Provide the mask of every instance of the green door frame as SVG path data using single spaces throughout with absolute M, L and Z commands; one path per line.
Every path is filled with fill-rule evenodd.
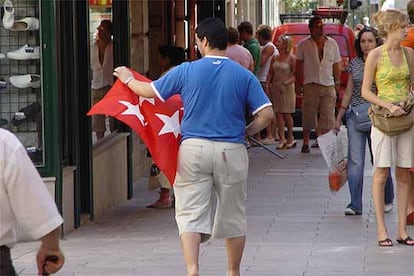
M 38 168 L 40 174 L 44 177 L 56 177 L 55 188 L 55 200 L 59 210 L 62 211 L 62 168 L 60 164 L 60 155 L 59 146 L 60 136 L 58 120 L 58 100 L 57 79 L 56 47 L 55 34 L 56 33 L 55 24 L 50 24 L 55 21 L 55 6 L 53 1 L 39 1 L 41 13 L 41 36 L 42 58 L 42 76 L 43 112 L 44 150 L 45 155 L 44 166 Z

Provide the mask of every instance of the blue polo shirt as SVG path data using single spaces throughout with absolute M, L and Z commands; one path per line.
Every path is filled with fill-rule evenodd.
M 244 143 L 245 129 L 246 124 L 245 117 L 246 107 L 253 114 L 272 104 L 264 92 L 257 78 L 249 71 L 227 57 L 217 56 L 206 56 L 201 59 L 193 62 L 186 62 L 174 68 L 165 75 L 151 84 L 158 97 L 164 101 L 175 94 L 180 94 L 183 102 L 184 114 L 181 124 L 182 141 L 189 138 L 202 138 L 217 141 Z

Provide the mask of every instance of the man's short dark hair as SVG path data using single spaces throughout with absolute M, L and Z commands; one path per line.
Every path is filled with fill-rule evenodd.
M 271 30 L 270 30 L 267 28 L 263 28 L 261 29 L 257 32 L 258 36 L 262 38 L 267 41 L 271 39 Z
M 319 16 L 313 16 L 309 21 L 308 28 L 310 29 L 314 28 L 317 21 L 321 21 L 323 19 Z
M 228 42 L 227 34 L 227 30 L 223 22 L 220 18 L 206 18 L 199 23 L 195 31 L 197 37 L 201 40 L 207 38 L 210 47 L 214 49 L 225 50 L 227 46 L 227 40 Z
M 228 43 L 232 45 L 238 43 L 239 37 L 239 33 L 237 29 L 233 27 L 229 27 L 227 30 L 228 39 Z
M 247 21 L 244 21 L 240 23 L 237 28 L 238 28 L 239 32 L 240 33 L 244 32 L 250 35 L 253 35 L 253 27 L 251 23 Z

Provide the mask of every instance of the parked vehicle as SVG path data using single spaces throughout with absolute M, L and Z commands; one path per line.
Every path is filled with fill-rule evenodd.
M 312 14 L 281 14 L 280 17 L 282 24 L 274 28 L 272 32 L 272 42 L 275 43 L 281 35 L 288 35 L 292 38 L 293 48 L 292 46 L 293 54 L 295 53 L 298 42 L 310 35 L 308 26 L 308 22 L 285 22 L 292 20 L 308 20 L 314 15 L 320 16 L 324 21 L 324 33 L 334 39 L 338 45 L 342 59 L 342 65 L 343 71 L 341 75 L 341 88 L 337 102 L 337 107 L 338 109 L 348 80 L 348 73 L 345 71 L 350 60 L 357 56 L 354 47 L 355 35 L 352 29 L 344 23 L 347 16 L 347 12 L 340 8 L 320 8 L 320 9 L 313 11 Z M 296 99 L 296 112 L 294 116 L 295 126 L 301 126 L 301 109 L 303 96 L 297 94 Z

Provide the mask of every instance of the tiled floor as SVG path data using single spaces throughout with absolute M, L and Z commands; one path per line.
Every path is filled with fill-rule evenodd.
M 366 169 L 363 216 L 345 217 L 343 211 L 349 200 L 348 187 L 344 187 L 334 195 L 329 191 L 327 181 L 327 169 L 318 149 L 312 149 L 312 154 L 300 154 L 300 146 L 295 149 L 280 151 L 286 158 L 282 160 L 258 147 L 249 148 L 250 162 L 247 208 L 248 224 L 247 242 L 242 265 L 242 275 L 261 276 L 405 276 L 414 275 L 414 248 L 400 245 L 389 248 L 381 248 L 376 245 L 376 225 L 371 194 L 371 168 Z M 102 218 L 80 228 L 62 239 L 62 247 L 66 255 L 66 265 L 57 275 L 121 275 L 166 276 L 185 275 L 185 269 L 172 209 L 166 210 L 145 209 L 145 205 L 155 199 L 159 194 L 155 191 L 147 191 L 146 178 L 136 183 L 135 198 L 111 210 Z M 226 255 L 222 240 L 212 240 L 201 246 L 200 262 L 201 276 L 211 276 L 226 275 Z M 36 271 L 34 262 L 36 243 L 21 243 L 13 249 L 14 264 L 20 275 L 35 275 Z M 390 236 L 394 238 L 396 234 L 396 209 L 385 216 Z M 414 237 L 414 226 L 409 226 L 409 234 Z

